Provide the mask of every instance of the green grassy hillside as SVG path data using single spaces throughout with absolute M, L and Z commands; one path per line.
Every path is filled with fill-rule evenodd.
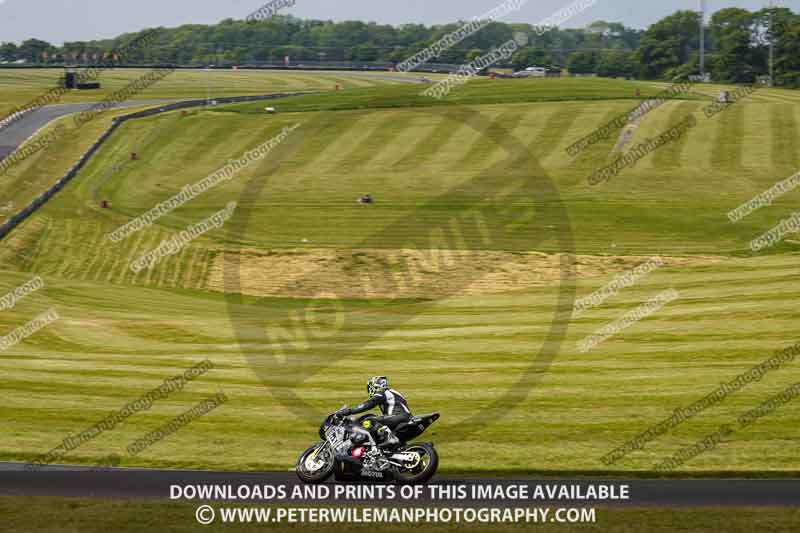
M 763 91 L 710 120 L 702 115 L 702 96 L 668 102 L 639 123 L 633 142 L 655 135 L 692 113 L 699 126 L 604 184 L 590 187 L 585 178 L 609 159 L 617 138 L 611 138 L 572 160 L 564 151 L 571 143 L 636 105 L 625 82 L 557 80 L 549 84 L 492 85 L 480 80 L 453 95 L 462 105 L 425 106 L 404 88 L 366 89 L 280 101 L 276 116 L 247 104 L 127 122 L 70 186 L 1 244 L 1 294 L 39 273 L 48 286 L 0 316 L 0 331 L 9 331 L 53 305 L 63 319 L 0 355 L 6 431 L 0 459 L 28 460 L 195 363 L 209 357 L 217 368 L 187 388 L 69 455 L 71 461 L 92 464 L 221 389 L 232 401 L 124 465 L 285 470 L 316 435 L 315 416 L 361 400 L 365 378 L 387 372 L 418 413 L 439 410 L 443 416 L 432 431 L 446 471 L 603 472 L 602 455 L 798 339 L 795 243 L 790 240 L 754 257 L 747 243 L 792 213 L 796 191 L 734 225 L 726 213 L 797 170 L 800 151 L 794 139 L 799 112 L 795 93 Z M 683 467 L 688 472 L 784 472 L 800 470 L 800 456 L 787 445 L 799 407 L 791 403 Z M 754 384 L 614 465 L 626 472 L 644 471 L 798 380 L 797 367 L 789 366 Z M 105 235 L 289 126 L 300 125 L 268 158 L 118 244 L 109 243 Z M 167 237 L 223 208 L 230 200 L 239 202 L 238 217 L 150 269 L 134 274 L 127 265 Z M 652 255 L 663 256 L 667 266 L 575 319 L 562 307 L 574 289 L 581 298 Z M 577 350 L 581 340 L 669 287 L 681 298 L 587 353 Z M 283 333 L 303 327 L 303 318 L 314 323 L 310 342 L 276 343 Z M 563 281 L 560 263 L 568 251 L 577 254 Z M 48 157 L 66 156 L 70 147 L 54 145 Z M 370 192 L 377 204 L 362 206 L 355 199 Z M 477 421 L 478 432 L 464 432 L 465 420 Z M 437 263 L 429 249 L 448 249 Z M 549 368 L 536 354 L 555 356 Z

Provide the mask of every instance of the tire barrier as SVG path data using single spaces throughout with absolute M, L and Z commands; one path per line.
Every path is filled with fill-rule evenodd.
M 4 239 L 18 226 L 44 205 L 70 182 L 121 125 L 128 121 L 152 116 L 172 111 L 207 105 L 207 100 L 191 100 L 178 102 L 129 114 L 114 118 L 110 127 L 94 142 L 74 165 L 50 188 L 0 226 L 0 240 Z M 300 92 L 298 93 L 280 93 L 268 95 L 225 97 L 213 99 L 218 104 L 225 104 L 277 99 L 308 94 Z

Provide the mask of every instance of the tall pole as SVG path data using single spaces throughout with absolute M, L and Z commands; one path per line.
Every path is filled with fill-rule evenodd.
M 769 48 L 769 86 L 772 87 L 774 86 L 774 0 L 770 0 L 769 34 L 770 43 Z
M 705 78 L 705 25 L 706 3 L 706 0 L 700 0 L 700 9 L 701 13 L 700 28 L 700 73 L 703 78 Z

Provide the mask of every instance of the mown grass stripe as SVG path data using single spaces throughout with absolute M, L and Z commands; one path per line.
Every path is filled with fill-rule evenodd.
M 87 240 L 84 244 L 83 253 L 89 255 L 89 262 L 83 274 L 82 278 L 85 279 L 93 278 L 92 273 L 93 269 L 101 265 L 97 264 L 102 262 L 103 252 L 103 226 L 97 225 L 94 231 L 95 235 Z
M 126 283 L 127 278 L 134 278 L 133 273 L 130 268 L 130 264 L 141 256 L 145 252 L 150 250 L 145 248 L 149 238 L 147 233 L 152 233 L 152 229 L 140 231 L 138 233 L 127 239 L 135 239 L 132 241 L 128 241 L 131 243 L 127 254 L 122 262 L 121 269 L 119 273 L 118 282 L 121 283 Z
M 348 154 L 353 158 L 357 158 L 362 145 L 369 142 L 371 134 L 376 131 L 377 126 L 375 120 L 381 121 L 382 115 L 370 112 L 362 112 L 363 119 L 359 120 L 358 128 L 349 130 L 348 135 L 337 136 L 337 138 L 324 149 L 324 158 L 321 164 L 324 174 L 335 174 L 342 170 L 341 160 L 343 159 L 343 154 Z M 366 156 L 366 152 L 362 155 Z
M 527 153 L 540 162 L 558 149 L 560 144 L 566 137 L 569 130 L 578 119 L 582 112 L 574 108 L 564 108 L 550 114 L 547 118 L 544 126 L 541 130 L 529 144 Z M 526 153 L 525 158 L 529 157 Z
M 742 142 L 745 132 L 745 112 L 743 108 L 734 104 L 709 120 L 716 120 L 716 130 L 711 152 L 711 166 L 717 170 L 740 171 L 742 167 L 742 155 L 743 147 Z
M 409 129 L 415 118 L 413 113 L 406 112 L 404 113 L 388 113 L 381 122 L 376 124 L 365 142 L 355 147 L 340 159 L 339 164 L 350 171 L 357 172 L 370 165 L 374 160 L 379 159 L 385 151 L 397 151 L 399 147 L 394 141 Z
M 196 264 L 198 263 L 202 249 L 198 247 L 194 247 L 191 259 L 188 263 L 187 268 L 183 269 L 181 272 L 180 284 L 176 284 L 176 286 L 192 287 L 192 288 L 196 287 L 193 277 L 193 272 Z
M 573 158 L 560 150 L 552 156 L 560 158 L 566 157 L 569 162 L 569 168 L 573 171 L 576 179 L 570 180 L 570 185 L 575 186 L 582 185 L 587 177 L 600 167 L 612 160 L 617 154 L 614 150 L 622 130 L 613 133 L 610 137 L 584 149 L 577 157 Z M 567 129 L 575 125 L 591 122 L 591 132 L 607 124 L 612 120 L 620 115 L 620 111 L 616 109 L 610 109 L 601 116 L 592 110 L 584 108 L 579 112 L 580 116 L 575 119 Z M 572 141 L 565 136 L 555 141 L 569 145 Z M 539 142 L 551 142 L 543 135 Z M 628 150 L 631 144 L 635 143 L 635 138 L 623 149 Z
M 426 165 L 443 152 L 442 148 L 458 133 L 460 129 L 467 126 L 455 120 L 456 114 L 437 113 L 432 116 L 439 118 L 434 129 L 424 136 L 405 154 L 393 164 L 393 169 L 402 171 L 420 167 Z
M 168 284 L 166 281 L 166 275 L 164 281 L 162 281 L 162 286 L 168 285 L 170 287 L 179 287 L 179 280 L 183 271 L 187 256 L 190 254 L 193 247 L 189 246 L 185 246 L 181 251 L 175 261 Z
M 67 258 L 67 252 L 74 248 L 72 235 L 73 231 L 73 219 L 66 219 L 63 224 L 61 233 L 63 234 L 62 247 L 59 254 L 62 256 L 62 263 L 56 274 L 62 277 L 67 277 L 68 270 L 71 264 L 71 260 Z
M 104 250 L 103 254 L 103 260 L 96 271 L 94 277 L 91 279 L 94 281 L 100 281 L 106 275 L 106 279 L 111 269 L 115 258 L 114 254 Z M 111 261 L 112 265 L 108 265 Z
M 654 166 L 663 169 L 674 169 L 682 166 L 682 155 L 687 144 L 692 131 L 690 130 L 679 138 L 660 148 L 654 154 L 652 162 Z M 684 121 L 698 109 L 699 105 L 694 102 L 681 102 L 670 112 L 667 125 L 665 131 Z
M 352 113 L 346 120 L 334 113 L 314 115 L 311 120 L 305 121 L 301 130 L 297 130 L 294 134 L 302 136 L 302 146 L 293 158 L 286 161 L 285 165 L 287 170 L 299 173 L 303 173 L 310 169 L 313 173 L 317 171 L 316 167 L 320 162 L 329 160 L 329 155 L 328 149 L 339 140 L 350 135 L 352 131 L 359 127 L 365 117 L 364 113 Z
M 770 122 L 771 156 L 773 166 L 782 170 L 791 171 L 798 168 L 798 150 L 800 146 L 798 139 L 797 114 L 798 106 L 790 104 L 778 104 L 770 106 Z
M 466 152 L 458 163 L 459 167 L 467 167 L 471 168 L 477 166 L 483 162 L 490 162 L 493 154 L 503 149 L 503 142 L 510 134 L 521 122 L 523 118 L 522 114 L 515 110 L 511 110 L 497 114 L 491 122 L 487 124 L 485 128 L 481 130 L 478 138 L 476 138 L 470 146 L 466 147 Z
M 105 281 L 112 284 L 118 276 L 118 272 L 119 264 L 123 260 L 123 256 L 120 250 L 118 248 L 112 251 L 113 257 L 113 261 L 108 270 Z
M 198 289 L 206 289 L 208 285 L 208 277 L 210 270 L 215 258 L 216 253 L 208 249 L 204 255 L 201 264 L 196 285 Z

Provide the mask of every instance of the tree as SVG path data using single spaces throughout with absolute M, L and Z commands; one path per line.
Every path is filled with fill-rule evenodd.
M 18 49 L 18 54 L 19 58 L 24 59 L 29 62 L 37 62 L 41 61 L 42 55 L 44 52 L 51 53 L 57 50 L 48 42 L 36 39 L 28 39 L 21 44 Z
M 675 82 L 684 81 L 688 81 L 691 76 L 699 75 L 700 70 L 699 63 L 699 53 L 693 55 L 687 62 L 680 66 L 669 70 L 665 73 L 667 78 Z
M 353 50 L 354 52 L 353 59 L 357 61 L 366 61 L 364 62 L 378 61 L 380 58 L 380 53 L 379 49 L 375 46 L 370 44 L 363 44 L 356 46 Z
M 800 16 L 796 16 L 793 21 L 788 22 L 784 28 L 782 28 L 780 45 L 776 54 L 775 65 L 776 79 L 778 84 L 796 87 L 800 87 Z
M 798 24 L 800 24 L 800 16 L 794 14 L 790 9 L 779 7 L 762 9 L 754 14 L 754 38 L 758 45 L 758 56 L 760 64 L 764 65 L 764 71 L 769 73 L 769 43 L 774 43 L 775 60 L 774 64 L 775 76 L 775 84 L 782 85 L 799 86 L 800 82 L 798 78 L 800 71 L 800 42 L 798 42 Z
M 13 43 L 8 42 L 0 44 L 0 61 L 14 61 L 19 59 L 18 47 Z
M 586 29 L 589 33 L 600 34 L 606 36 L 617 36 L 621 35 L 621 30 L 622 24 L 609 22 L 600 20 L 602 21 L 596 21 L 588 25 Z
M 465 58 L 467 62 L 471 62 L 473 61 L 484 54 L 483 50 L 475 48 L 474 48 L 467 53 Z
M 712 17 L 710 24 L 711 35 L 715 46 L 716 57 L 712 67 L 712 72 L 715 80 L 724 82 L 737 83 L 753 83 L 759 73 L 764 73 L 763 65 L 759 64 L 754 36 L 755 15 L 746 9 L 734 8 L 727 8 L 716 12 Z
M 29 40 L 23 46 L 5 45 L 1 56 L 8 60 L 23 58 L 39 62 L 43 52 L 82 59 L 84 53 L 91 57 L 122 49 L 146 32 L 155 36 L 146 46 L 129 48 L 122 60 L 125 64 L 166 63 L 205 65 L 217 63 L 222 57 L 225 63 L 260 61 L 281 61 L 286 54 L 296 61 L 318 60 L 398 63 L 407 60 L 445 36 L 459 29 L 463 23 L 429 26 L 410 24 L 397 27 L 356 21 L 301 20 L 287 15 L 278 15 L 261 21 L 225 20 L 213 25 L 188 24 L 175 28 L 159 28 L 121 35 L 112 39 L 68 43 L 56 50 L 44 41 Z M 429 59 L 430 63 L 466 63 L 520 34 L 528 35 L 528 43 L 507 63 L 520 70 L 530 66 L 565 67 L 569 53 L 582 54 L 572 58 L 573 71 L 594 72 L 598 67 L 607 76 L 630 76 L 629 54 L 606 55 L 607 51 L 633 52 L 647 36 L 651 41 L 642 43 L 642 57 L 636 56 L 638 66 L 655 64 L 651 77 L 662 77 L 687 61 L 696 48 L 697 16 L 690 12 L 680 12 L 645 31 L 628 28 L 618 22 L 597 21 L 586 29 L 534 28 L 531 24 L 492 22 L 478 32 L 442 51 L 439 57 Z M 763 45 L 757 45 L 754 62 L 765 66 Z M 788 47 L 782 64 L 791 65 Z M 670 37 L 676 40 L 672 49 L 665 43 Z
M 580 74 L 596 73 L 597 69 L 599 57 L 597 53 L 589 51 L 591 52 L 576 52 L 569 55 L 567 62 L 567 67 L 571 73 Z
M 599 76 L 612 78 L 619 77 L 629 78 L 634 77 L 637 71 L 637 66 L 634 53 L 629 51 L 612 51 L 602 53 L 597 64 L 596 71 Z
M 687 62 L 692 51 L 699 49 L 699 26 L 701 22 L 700 13 L 692 11 L 679 11 L 659 21 L 647 29 L 641 39 L 639 48 L 636 54 L 636 59 L 642 78 L 661 79 L 666 78 L 668 70 L 677 68 Z
M 548 68 L 552 68 L 555 62 L 550 54 L 545 50 L 530 47 L 526 47 L 516 52 L 512 57 L 512 66 L 515 71 L 520 71 L 532 66 L 536 66 Z
M 513 31 L 510 25 L 494 22 L 489 24 L 483 29 L 466 39 L 459 45 L 456 48 L 463 50 L 471 48 L 479 49 L 487 51 L 513 38 Z M 452 28 L 457 30 L 457 25 Z

